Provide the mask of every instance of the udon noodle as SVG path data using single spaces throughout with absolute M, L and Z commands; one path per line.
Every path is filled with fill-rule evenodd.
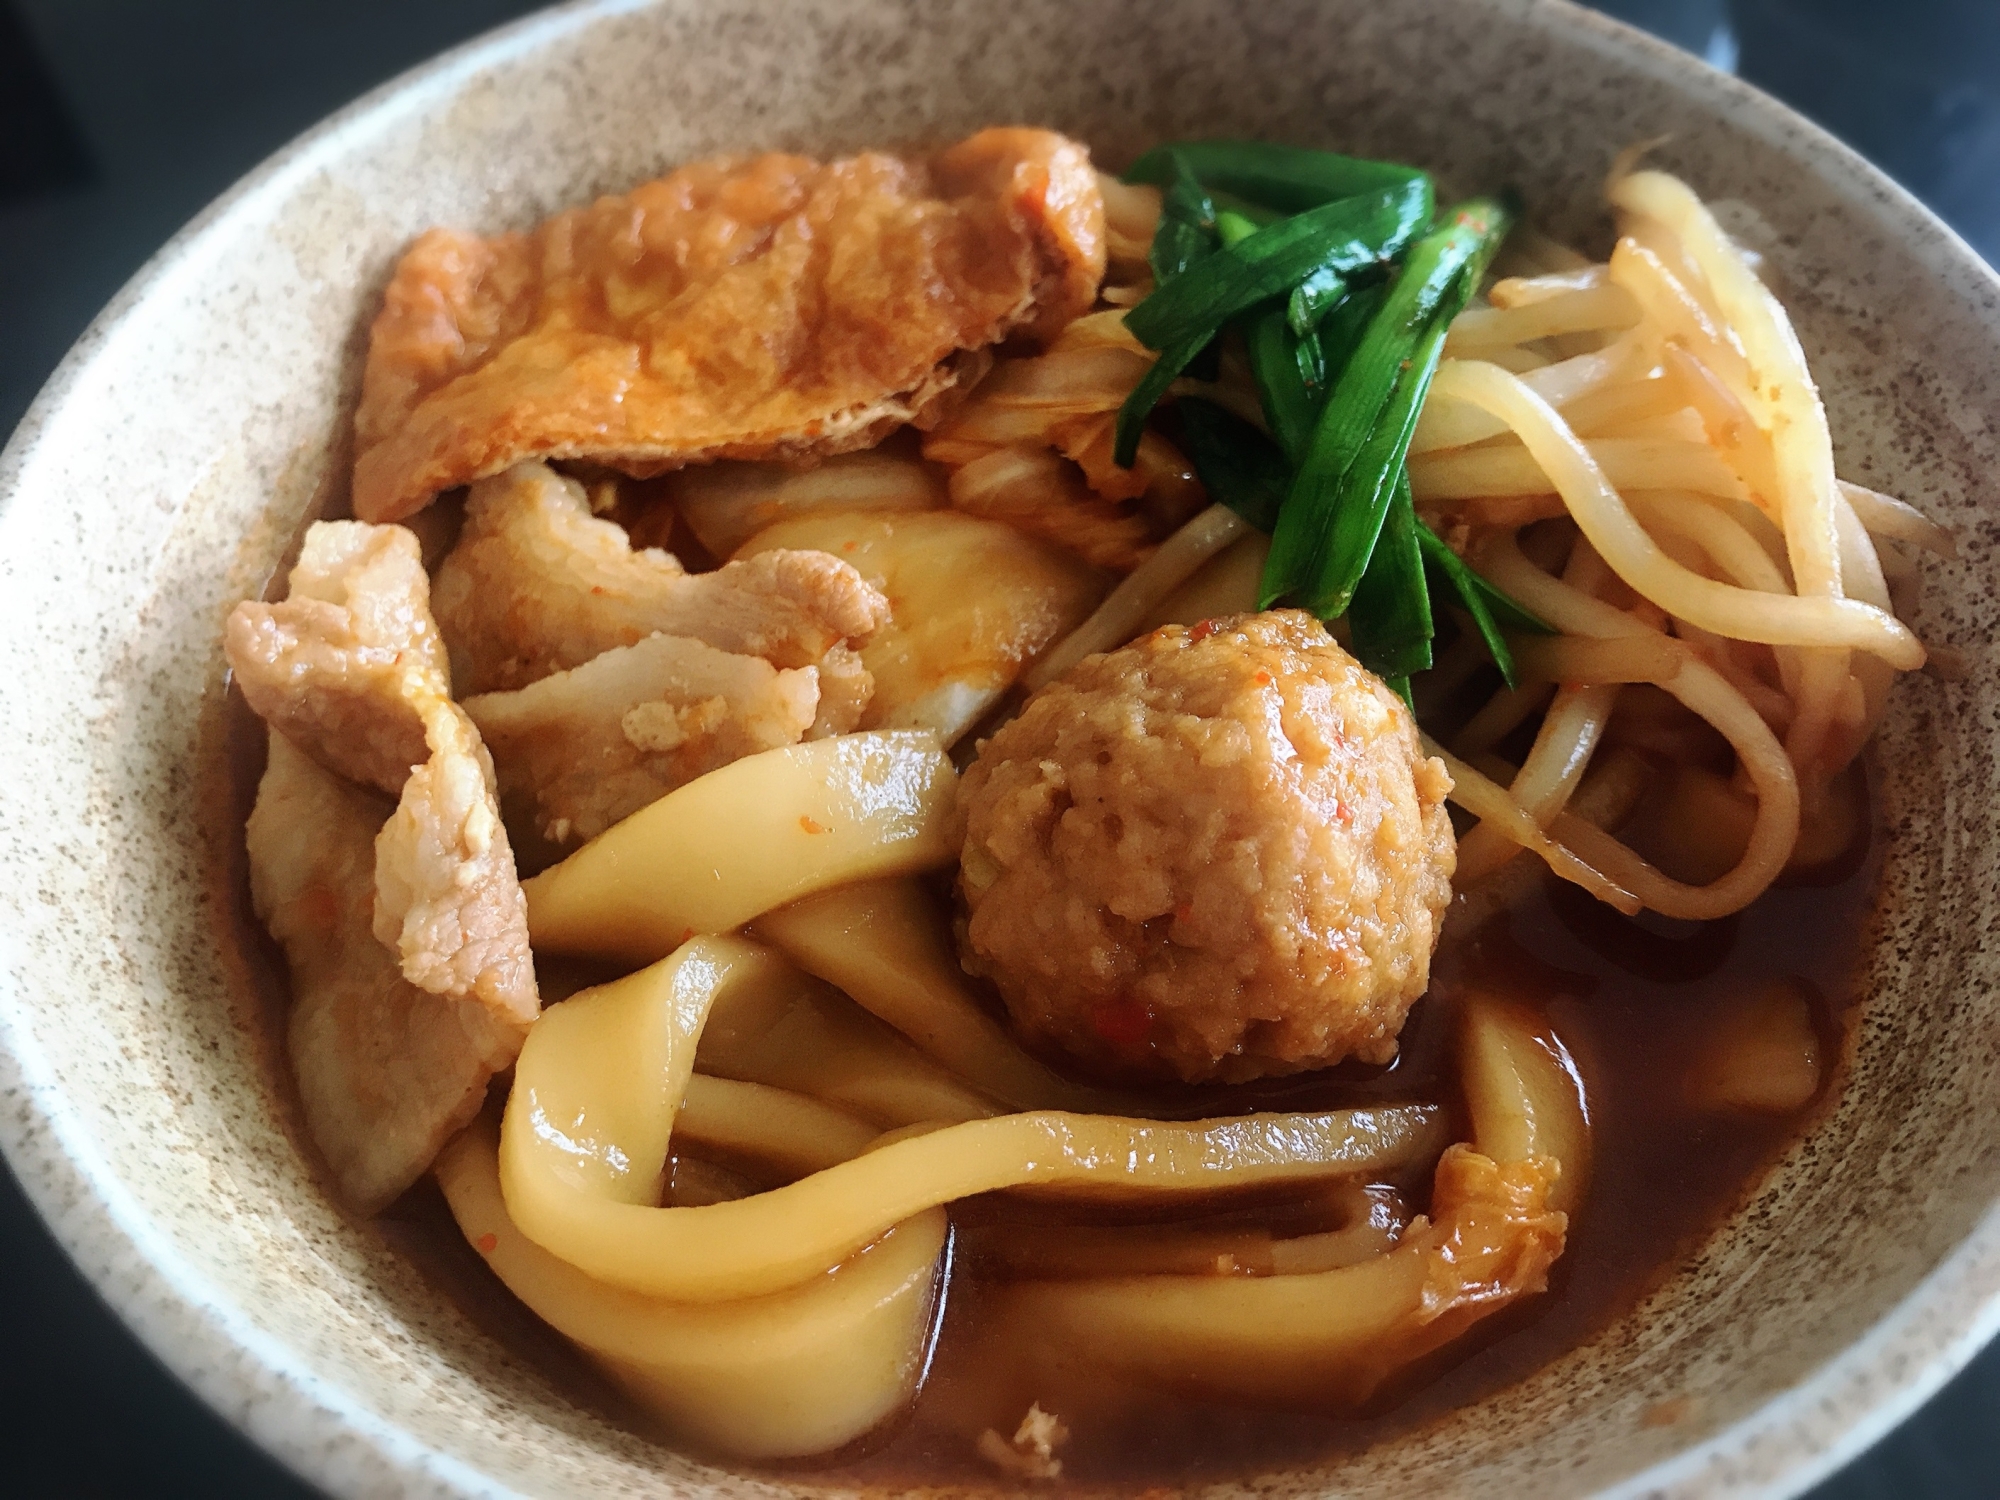
M 1785 309 L 1690 187 L 1627 156 L 1608 180 L 1617 240 L 1600 264 L 1522 228 L 1482 278 L 1508 209 L 1437 215 L 1413 169 L 1239 143 L 1187 143 L 1166 170 L 1112 180 L 1060 136 L 1000 129 L 932 158 L 708 162 L 520 237 L 426 236 L 403 263 L 371 342 L 355 521 L 315 526 L 286 600 L 239 610 L 231 660 L 273 746 L 250 836 L 255 902 L 293 967 L 291 1050 L 310 1130 L 351 1202 L 374 1211 L 431 1170 L 465 1239 L 508 1290 L 681 1438 L 722 1455 L 768 1461 L 842 1452 L 905 1413 L 927 1377 L 961 1214 L 978 1206 L 981 1318 L 1016 1329 L 944 1424 L 1015 1478 L 1052 1478 L 1059 1444 L 1120 1388 L 1230 1405 L 1356 1409 L 1492 1313 L 1541 1294 L 1585 1203 L 1595 1155 L 1582 1073 L 1546 1015 L 1482 971 L 1478 934 L 1525 889 L 1523 852 L 1616 911 L 1700 924 L 1736 914 L 1852 832 L 1854 761 L 1925 648 L 1891 600 L 1950 535 L 1903 501 L 1839 480 L 1824 409 Z M 1420 599 L 1389 604 L 1365 547 L 1340 610 L 1263 614 L 1310 471 L 1268 356 L 1294 356 L 1324 442 L 1408 281 L 1435 251 L 1473 299 L 1392 375 L 1428 374 L 1385 472 L 1376 554 L 1405 545 Z M 1339 1095 L 1346 1081 L 1395 1057 L 1403 1019 L 1426 988 L 1450 1038 L 1453 1090 Z M 508 334 L 428 348 L 469 250 L 518 268 Z M 628 225 L 725 210 L 755 228 L 762 249 L 713 266 L 647 261 Z M 1153 336 L 1161 288 L 1235 252 L 1221 334 Z M 394 522 L 467 482 L 463 531 L 432 577 Z M 1382 244 L 1264 284 L 1301 225 L 1358 235 L 1364 208 Z M 815 338 L 855 340 L 765 369 L 801 280 L 824 275 Z M 493 965 L 542 962 L 544 1008 L 528 1020 L 482 1001 Z M 1001 929 L 1022 881 L 1095 861 L 1101 893 L 1041 892 L 1026 935 Z M 1335 900 L 1333 958 L 1257 905 Z M 1364 671 L 1391 615 L 1420 603 L 1416 665 Z M 1621 831 L 1651 786 L 1704 850 Z M 1255 824 L 1257 787 L 1296 786 L 1302 759 L 1339 778 Z M 649 371 L 608 405 L 592 381 L 615 345 Z M 1218 960 L 1243 1017 L 1176 966 Z M 1461 604 L 1428 604 L 1425 578 L 1456 578 Z M 554 960 L 602 981 L 554 993 Z M 1285 770 L 1251 781 L 1265 733 Z M 792 242 L 835 245 L 823 273 Z M 1237 1087 L 1290 1074 L 1304 1093 Z M 1806 1024 L 1776 1005 L 1780 1046 Z

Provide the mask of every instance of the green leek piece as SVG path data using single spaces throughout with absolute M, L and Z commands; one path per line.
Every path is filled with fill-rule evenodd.
M 1317 331 L 1322 321 L 1348 296 L 1349 282 L 1346 276 L 1330 268 L 1323 267 L 1304 280 L 1292 291 L 1287 308 L 1287 322 L 1295 336 L 1302 338 Z
M 1302 459 L 1327 392 L 1324 384 L 1309 386 L 1301 366 L 1299 341 L 1290 333 L 1282 305 L 1256 311 L 1241 320 L 1247 354 L 1270 432 L 1291 465 Z M 1318 361 L 1323 379 L 1324 356 Z
M 1176 160 L 1174 174 L 1163 198 L 1162 211 L 1148 256 L 1157 287 L 1167 285 L 1217 252 L 1217 210 L 1211 198 L 1184 163 Z M 1117 462 L 1127 466 L 1134 460 L 1145 419 L 1171 384 L 1206 348 L 1210 337 L 1181 342 L 1165 350 L 1122 403 L 1116 426 Z
M 1186 163 L 1176 160 L 1175 171 L 1163 196 L 1161 213 L 1147 257 L 1157 285 L 1165 285 L 1216 251 L 1215 206 Z
M 1431 216 L 1433 206 L 1428 178 L 1420 177 L 1403 184 L 1331 203 L 1260 228 L 1244 216 L 1234 216 L 1239 224 L 1253 226 L 1249 234 L 1233 234 L 1224 226 L 1232 214 L 1221 210 L 1216 224 L 1225 246 L 1161 285 L 1126 316 L 1126 328 L 1146 346 L 1159 350 L 1201 333 L 1211 335 L 1233 316 L 1267 299 L 1286 296 L 1303 282 L 1327 274 L 1344 277 L 1399 255 Z
M 1188 397 L 1177 402 L 1185 450 L 1210 498 L 1229 507 L 1253 527 L 1268 534 L 1272 530 L 1291 480 L 1291 469 L 1277 445 L 1257 427 L 1218 404 L 1202 398 Z
M 1352 654 L 1369 670 L 1388 680 L 1431 669 L 1434 627 L 1417 522 L 1406 472 L 1395 483 L 1379 536 L 1348 610 Z
M 1425 560 L 1441 573 L 1467 609 L 1489 653 L 1509 688 L 1518 686 L 1513 658 L 1499 621 L 1504 616 L 1511 627 L 1528 633 L 1553 634 L 1550 627 L 1465 563 L 1437 534 L 1419 520 L 1416 524 L 1416 538 Z
M 1261 607 L 1288 599 L 1329 620 L 1345 612 L 1370 559 L 1405 462 L 1408 444 L 1441 353 L 1449 323 L 1469 298 L 1514 216 L 1512 205 L 1490 198 L 1472 200 L 1451 211 L 1441 226 L 1419 240 L 1345 366 L 1318 420 L 1281 515 L 1260 593 Z
M 1164 186 L 1175 179 L 1175 158 L 1181 159 L 1202 183 L 1282 212 L 1301 212 L 1335 200 L 1388 187 L 1425 174 L 1400 164 L 1368 160 L 1305 148 L 1246 141 L 1208 140 L 1167 144 L 1145 152 L 1124 174 L 1125 180 Z

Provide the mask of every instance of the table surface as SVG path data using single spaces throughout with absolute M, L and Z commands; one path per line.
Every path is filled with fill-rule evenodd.
M 0 329 L 0 434 L 10 429 L 85 323 L 157 246 L 216 194 L 289 138 L 361 92 L 441 49 L 536 7 L 510 0 L 0 0 Z M 1990 259 L 2000 263 L 2000 3 L 1971 0 L 1605 0 L 1602 6 L 1764 87 L 1834 130 L 1924 198 Z M 0 1171 L 0 1405 L 0 1494 L 76 1496 L 309 1497 L 313 1492 L 234 1434 L 125 1333 L 50 1240 L 9 1175 Z M 1995 1346 L 1892 1437 L 1813 1493 L 1813 1500 L 2000 1495 L 2000 1346 Z

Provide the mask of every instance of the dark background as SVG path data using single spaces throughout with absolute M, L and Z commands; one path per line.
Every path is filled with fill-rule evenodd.
M 334 108 L 439 50 L 537 7 L 528 0 L 0 0 L 0 433 L 8 432 L 84 325 L 155 248 L 243 172 Z M 1991 261 L 2000 262 L 2000 0 L 1606 0 L 1602 6 L 1774 92 L 1873 158 L 1951 222 Z M 120 1328 L 51 1242 L 3 1168 L 0 1172 L 0 1496 L 310 1497 L 311 1492 L 224 1427 Z M 1891 1438 L 1813 1494 L 1812 1500 L 2000 1497 L 2000 1347 L 1995 1347 Z

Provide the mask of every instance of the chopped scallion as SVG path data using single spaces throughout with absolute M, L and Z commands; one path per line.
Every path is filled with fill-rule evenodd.
M 1495 199 L 1475 199 L 1451 211 L 1443 225 L 1418 241 L 1342 372 L 1316 426 L 1280 518 L 1259 598 L 1263 608 L 1286 598 L 1328 619 L 1345 612 L 1373 551 L 1450 323 L 1469 297 L 1513 217 L 1511 207 Z
M 1300 212 L 1342 198 L 1390 186 L 1425 174 L 1406 166 L 1345 156 L 1335 153 L 1261 142 L 1211 140 L 1168 144 L 1146 151 L 1124 175 L 1127 181 L 1165 185 L 1174 179 L 1173 157 L 1181 158 L 1202 182 L 1281 212 Z

